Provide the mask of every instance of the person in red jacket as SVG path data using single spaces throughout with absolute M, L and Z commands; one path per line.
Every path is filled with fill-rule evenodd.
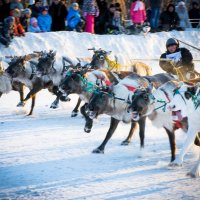
M 144 23 L 147 18 L 146 15 L 145 4 L 142 2 L 144 1 L 138 0 L 134 1 L 133 0 L 133 4 L 132 2 L 130 13 L 132 21 L 134 24 L 138 24 L 140 25 Z
M 25 36 L 25 31 L 21 23 L 20 24 L 21 11 L 18 9 L 13 9 L 15 10 L 11 11 L 12 15 L 15 19 L 14 24 L 14 36 Z

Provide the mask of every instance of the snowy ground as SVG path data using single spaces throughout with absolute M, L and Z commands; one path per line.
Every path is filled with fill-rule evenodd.
M 3 96 L 0 101 L 0 199 L 46 199 L 50 200 L 61 199 L 104 199 L 108 200 L 143 199 L 178 199 L 188 200 L 199 199 L 200 193 L 200 179 L 191 179 L 185 175 L 194 164 L 197 158 L 192 151 L 186 156 L 183 167 L 172 169 L 167 166 L 170 160 L 170 152 L 168 139 L 164 130 L 154 128 L 149 120 L 147 124 L 145 144 L 145 150 L 141 153 L 139 145 L 138 130 L 135 134 L 132 143 L 128 146 L 119 145 L 127 136 L 130 125 L 120 124 L 115 134 L 108 144 L 103 155 L 92 154 L 91 151 L 99 145 L 104 138 L 109 126 L 109 116 L 103 116 L 96 120 L 92 132 L 88 134 L 83 132 L 84 121 L 80 115 L 76 118 L 71 118 L 70 113 L 76 102 L 77 96 L 72 94 L 72 101 L 67 103 L 61 103 L 61 107 L 56 110 L 48 109 L 54 97 L 46 91 L 42 91 L 37 98 L 34 114 L 31 118 L 25 115 L 29 108 L 29 104 L 24 108 L 16 108 L 19 99 L 17 93 L 13 92 Z M 172 34 L 196 46 L 200 46 L 200 32 L 181 32 L 150 34 L 146 37 L 140 36 L 99 36 L 87 34 L 67 33 L 60 33 L 28 34 L 26 38 L 17 38 L 9 49 L 1 49 L 0 56 L 22 54 L 33 50 L 56 49 L 58 53 L 58 57 L 65 54 L 74 57 L 78 56 L 83 57 L 92 55 L 86 49 L 94 46 L 101 47 L 131 58 L 157 58 L 164 49 L 165 40 Z M 186 136 L 180 132 L 177 132 L 178 153 Z M 151 62 L 154 73 L 160 72 L 157 62 Z M 191 49 L 195 58 L 199 58 L 199 53 Z

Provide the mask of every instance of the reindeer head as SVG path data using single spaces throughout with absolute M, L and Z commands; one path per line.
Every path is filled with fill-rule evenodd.
M 50 50 L 49 53 L 43 52 L 41 53 L 41 57 L 39 58 L 39 62 L 37 68 L 38 66 L 38 71 L 42 72 L 44 74 L 48 74 L 52 72 L 52 68 L 54 72 L 55 70 L 53 66 L 55 61 L 56 52 L 52 50 Z
M 7 67 L 6 71 L 11 77 L 15 78 L 21 75 L 25 72 L 25 68 L 26 56 L 18 56 L 20 57 L 16 57 L 12 58 L 11 62 L 9 64 L 8 69 Z
M 82 92 L 83 88 L 85 85 L 85 81 L 84 74 L 88 71 L 84 69 L 71 69 L 70 71 L 69 69 L 66 75 L 66 76 L 60 85 L 59 88 L 65 92 L 68 95 L 72 93 L 76 93 L 80 94 Z
M 198 108 L 199 104 L 199 85 L 189 85 L 191 84 L 181 82 L 174 91 L 174 93 L 173 97 L 171 101 L 168 105 L 169 105 L 168 109 L 171 111 L 173 116 L 176 116 L 177 120 L 181 121 L 183 118 L 188 116 L 188 114 L 193 112 Z
M 152 93 L 153 85 L 150 84 L 147 88 L 140 88 L 135 91 L 132 97 L 132 100 L 130 106 L 129 106 L 127 111 L 131 113 L 132 117 L 132 118 L 134 121 L 138 121 L 142 115 L 146 114 L 146 113 L 151 102 Z
M 93 50 L 94 54 L 93 54 L 91 63 L 89 64 L 93 67 L 91 68 L 98 69 L 105 68 L 105 64 L 106 58 L 111 52 L 112 51 L 108 51 L 108 52 L 104 50 L 100 49 L 98 50 L 92 49 L 90 50 Z
M 87 107 L 86 110 L 87 115 L 92 119 L 96 117 L 99 117 L 97 116 L 106 112 L 104 111 L 108 108 L 109 104 L 109 99 L 113 97 L 112 92 L 112 88 L 108 87 L 101 87 L 103 88 L 99 88 L 95 91 L 93 93 L 90 99 Z

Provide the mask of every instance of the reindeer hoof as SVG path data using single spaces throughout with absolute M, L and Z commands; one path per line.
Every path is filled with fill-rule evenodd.
M 95 149 L 91 152 L 93 153 L 100 154 L 104 154 L 104 150 L 102 150 L 98 148 L 96 149 Z
M 24 107 L 25 105 L 25 103 L 23 102 L 19 102 L 17 105 L 17 107 Z
M 186 175 L 192 178 L 196 178 L 199 177 L 195 174 L 191 172 L 188 172 Z
M 90 133 L 91 132 L 91 128 L 85 127 L 84 130 L 86 133 Z
M 76 117 L 78 114 L 78 112 L 72 111 L 71 116 L 72 117 Z
M 123 141 L 122 141 L 121 145 L 126 146 L 130 144 L 130 142 L 126 140 L 125 140 Z
M 183 165 L 178 163 L 172 162 L 168 165 L 171 167 L 181 167 Z
M 56 108 L 60 107 L 56 104 L 52 104 L 50 107 L 50 108 L 54 109 L 58 109 Z

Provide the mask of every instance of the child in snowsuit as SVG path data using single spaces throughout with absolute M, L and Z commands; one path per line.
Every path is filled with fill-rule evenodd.
M 33 16 L 30 20 L 30 23 L 28 28 L 28 32 L 38 33 L 42 31 L 41 30 L 39 26 L 38 27 L 38 22 L 36 18 L 34 17 Z
M 71 31 L 76 30 L 74 31 L 82 32 L 83 23 L 84 25 L 82 18 L 81 20 L 81 16 L 79 12 L 79 7 L 78 3 L 73 3 L 69 10 L 67 17 L 67 25 L 66 29 L 67 31 Z
M 48 7 L 44 6 L 46 7 L 42 7 L 41 9 L 41 13 L 38 18 L 37 21 L 38 19 L 38 25 L 40 28 L 42 32 L 50 32 L 51 30 L 52 19 L 50 15 L 48 13 Z

